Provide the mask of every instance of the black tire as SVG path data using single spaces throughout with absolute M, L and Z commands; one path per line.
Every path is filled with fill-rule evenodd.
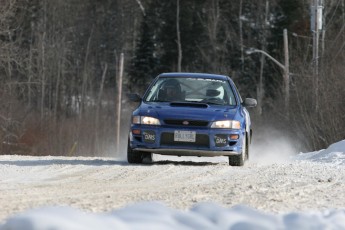
M 242 147 L 242 153 L 238 155 L 229 156 L 229 165 L 232 166 L 243 166 L 245 161 L 245 160 L 249 158 L 248 143 L 246 135 L 244 139 L 243 138 L 243 142 L 244 150 Z
M 142 161 L 148 162 L 152 162 L 152 155 L 153 154 L 139 151 L 134 151 L 130 146 L 129 140 L 128 139 L 127 155 L 127 159 L 128 163 L 133 164 L 140 164 L 144 162 Z
M 249 150 L 250 146 L 249 148 L 250 144 L 250 142 L 247 137 L 246 146 L 246 159 L 248 162 L 249 158 L 249 152 L 250 152 Z

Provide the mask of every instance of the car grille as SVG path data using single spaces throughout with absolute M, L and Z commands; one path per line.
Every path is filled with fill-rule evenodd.
M 209 142 L 209 136 L 205 134 L 196 134 L 196 141 L 194 142 L 178 142 L 174 141 L 174 133 L 162 133 L 161 136 L 161 145 L 178 146 L 192 146 L 203 147 L 209 148 L 210 143 Z
M 165 124 L 169 125 L 184 126 L 191 126 L 204 127 L 208 126 L 209 121 L 195 120 L 174 120 L 170 119 L 172 120 L 164 120 Z

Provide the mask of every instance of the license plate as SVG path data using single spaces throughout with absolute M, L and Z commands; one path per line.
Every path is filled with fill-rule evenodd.
M 181 142 L 195 142 L 196 138 L 196 132 L 194 131 L 175 131 L 174 134 L 174 141 Z

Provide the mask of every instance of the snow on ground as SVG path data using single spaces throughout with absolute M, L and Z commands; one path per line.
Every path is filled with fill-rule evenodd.
M 218 163 L 192 163 L 188 161 L 172 164 L 156 158 L 158 163 L 151 166 L 130 166 L 124 163 L 103 159 L 93 159 L 85 158 L 75 159 L 50 157 L 40 158 L 17 156 L 0 156 L 0 215 L 6 217 L 0 225 L 0 230 L 53 230 L 124 229 L 271 229 L 345 229 L 345 204 L 342 198 L 343 184 L 345 177 L 345 139 L 324 150 L 310 153 L 302 153 L 290 159 L 288 164 L 265 166 L 258 166 L 255 162 L 242 168 L 228 167 L 223 159 L 218 159 Z M 112 190 L 124 203 L 116 209 L 111 199 L 112 193 L 107 193 L 107 189 Z M 57 201 L 49 201 L 45 196 L 55 197 Z M 89 181 L 87 185 L 81 184 L 82 180 Z M 114 182 L 123 183 L 122 187 L 117 186 Z M 54 192 L 52 186 L 61 188 Z M 97 210 L 91 209 L 101 203 Z M 252 179 L 253 174 L 257 174 L 257 178 Z M 230 182 L 226 179 L 234 175 Z M 140 198 L 144 193 L 147 199 Z M 136 169 L 139 174 L 132 175 Z M 172 177 L 165 177 L 169 172 Z M 89 187 L 91 191 L 83 191 Z M 241 179 L 237 182 L 235 176 Z M 101 179 L 103 184 L 97 184 Z M 153 188 L 146 191 L 146 187 Z M 177 200 L 170 197 L 177 196 Z M 188 179 L 188 184 L 183 183 Z

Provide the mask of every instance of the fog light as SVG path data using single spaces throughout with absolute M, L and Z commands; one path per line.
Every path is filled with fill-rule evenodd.
M 229 136 L 231 140 L 235 140 L 239 139 L 239 135 L 237 134 L 233 134 L 229 135 Z
M 141 134 L 141 130 L 139 129 L 136 129 L 132 130 L 132 133 L 136 135 L 140 135 Z

